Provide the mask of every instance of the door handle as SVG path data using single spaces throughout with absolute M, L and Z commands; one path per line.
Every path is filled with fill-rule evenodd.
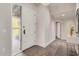
M 26 30 L 25 32 L 25 28 L 23 32 L 25 35 Z

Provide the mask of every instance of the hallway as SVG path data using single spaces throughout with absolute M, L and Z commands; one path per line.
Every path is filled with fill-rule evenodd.
M 65 41 L 57 39 L 58 40 L 53 41 L 50 45 L 45 48 L 40 47 L 38 46 L 34 46 L 24 51 L 23 52 L 24 55 L 33 56 L 67 56 L 67 47 L 68 49 L 68 55 L 71 56 L 76 56 L 77 55 L 76 51 L 73 47 L 75 46 L 71 44 L 68 44 L 68 48 Z
M 14 30 L 14 32 L 12 32 L 16 34 L 12 34 L 13 35 L 15 35 L 15 37 L 12 41 L 13 43 L 12 42 L 13 52 L 12 50 L 13 55 L 17 55 L 19 53 L 23 51 L 23 55 L 28 56 L 26 55 L 31 56 L 45 56 L 43 55 L 48 56 L 57 56 L 61 55 L 59 56 L 73 55 L 77 55 L 73 46 L 75 45 L 69 44 L 67 45 L 66 41 L 63 41 L 63 39 L 68 39 L 72 37 L 75 37 L 76 35 L 76 31 L 77 33 L 76 28 L 77 30 L 76 26 L 77 28 L 76 21 L 78 21 L 74 18 L 76 18 L 75 16 L 76 4 L 72 3 L 74 4 L 66 3 L 68 4 L 52 4 L 54 3 L 46 5 L 40 4 L 36 4 L 32 3 L 34 4 L 28 3 L 30 4 L 13 4 L 12 9 L 13 7 L 13 26 L 15 27 L 12 27 L 15 31 L 17 29 L 16 33 Z M 62 37 L 62 40 L 57 39 L 56 41 L 55 38 L 55 37 L 60 38 Z M 69 49 L 69 55 L 67 52 L 68 50 L 66 49 Z M 17 39 L 18 36 L 18 40 L 14 40 Z M 71 40 L 70 41 L 71 43 Z M 51 45 L 48 45 L 49 44 Z M 36 46 L 37 45 L 39 46 Z M 43 48 L 44 47 L 46 48 Z

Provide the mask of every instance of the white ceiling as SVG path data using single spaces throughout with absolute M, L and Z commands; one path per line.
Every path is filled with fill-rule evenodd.
M 50 12 L 52 16 L 53 17 L 57 19 L 61 19 L 59 20 L 64 19 L 73 19 L 75 16 L 76 4 L 74 3 L 53 3 L 48 6 L 50 10 Z

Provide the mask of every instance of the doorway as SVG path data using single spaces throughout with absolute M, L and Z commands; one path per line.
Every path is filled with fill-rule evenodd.
M 60 22 L 56 22 L 56 39 L 61 39 L 61 23 Z
M 14 4 L 12 6 L 12 55 L 15 55 L 17 54 L 21 51 L 20 47 L 21 49 L 21 29 L 20 31 L 21 27 L 21 6 Z

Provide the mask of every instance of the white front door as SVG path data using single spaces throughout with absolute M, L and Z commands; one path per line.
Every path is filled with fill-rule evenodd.
M 36 31 L 35 33 L 36 29 L 35 23 L 36 24 L 35 10 L 33 10 L 32 5 L 28 4 L 30 5 L 26 5 L 22 6 L 22 33 L 21 46 L 22 50 L 24 50 L 34 45 L 35 36 L 36 34 L 35 35 Z

